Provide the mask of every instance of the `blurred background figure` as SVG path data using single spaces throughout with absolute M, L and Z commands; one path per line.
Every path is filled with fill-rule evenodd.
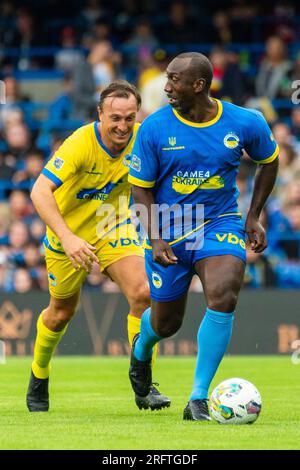
M 289 60 L 285 44 L 281 38 L 277 36 L 273 36 L 267 39 L 265 56 L 263 59 L 259 68 L 256 80 L 256 92 L 258 96 L 264 96 L 271 99 L 280 97 L 284 95 L 285 86 L 288 80 L 288 75 L 292 68 L 292 62 Z
M 218 47 L 213 49 L 209 57 L 210 60 L 213 66 L 213 80 L 211 90 L 211 95 L 219 99 L 222 99 L 233 102 L 235 104 L 240 105 L 244 102 L 246 95 L 246 80 L 239 68 L 237 55 L 233 54 L 230 54 L 220 47 Z

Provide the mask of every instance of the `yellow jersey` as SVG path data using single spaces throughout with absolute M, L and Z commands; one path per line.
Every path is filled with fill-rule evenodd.
M 127 179 L 130 165 L 130 155 L 132 150 L 139 124 L 135 124 L 130 138 L 127 145 L 119 155 L 112 155 L 102 142 L 98 126 L 98 121 L 81 127 L 65 140 L 45 166 L 41 173 L 56 184 L 57 188 L 54 193 L 55 198 L 61 214 L 71 231 L 94 246 L 112 228 L 129 223 L 130 184 Z M 63 252 L 61 242 L 48 226 L 44 243 L 51 250 L 58 253 Z

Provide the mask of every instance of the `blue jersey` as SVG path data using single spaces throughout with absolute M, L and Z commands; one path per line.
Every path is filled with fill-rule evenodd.
M 261 164 L 272 162 L 277 156 L 279 151 L 270 129 L 262 114 L 256 111 L 242 108 L 227 102 L 216 100 L 218 105 L 218 112 L 215 118 L 205 123 L 197 123 L 189 121 L 180 116 L 170 105 L 165 106 L 145 119 L 139 129 L 132 153 L 129 177 L 129 182 L 136 186 L 153 189 L 156 204 L 181 205 L 203 205 L 205 220 L 227 215 L 238 214 L 238 208 L 237 199 L 239 194 L 236 184 L 236 178 L 243 150 L 244 148 L 254 162 Z

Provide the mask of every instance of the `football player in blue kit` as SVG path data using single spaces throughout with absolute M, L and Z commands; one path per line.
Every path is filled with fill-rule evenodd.
M 213 74 L 212 66 L 208 59 L 200 53 L 191 52 L 178 55 L 167 67 L 167 81 L 165 89 L 170 103 L 149 116 L 140 127 L 132 154 L 129 178 L 135 203 L 142 205 L 148 211 L 140 211 L 140 219 L 149 236 L 145 244 L 145 263 L 151 291 L 151 308 L 147 309 L 142 316 L 140 333 L 134 338 L 129 375 L 134 392 L 140 396 L 146 396 L 152 383 L 151 372 L 151 357 L 153 345 L 176 333 L 182 324 L 189 285 L 194 274 L 198 275 L 202 283 L 207 307 L 198 332 L 198 349 L 193 388 L 183 415 L 185 420 L 206 421 L 210 420 L 208 409 L 208 389 L 230 341 L 237 299 L 242 285 L 246 261 L 245 238 L 247 233 L 251 249 L 258 253 L 263 251 L 267 245 L 265 230 L 259 220 L 261 211 L 275 183 L 278 166 L 278 147 L 262 114 L 211 98 L 209 92 Z M 238 209 L 236 179 L 243 149 L 258 166 L 255 178 L 252 200 L 244 227 Z M 150 207 L 168 207 L 190 208 L 188 229 L 182 231 L 182 224 L 176 216 L 170 219 L 169 234 L 162 220 Z M 203 208 L 203 218 L 199 219 L 198 205 Z M 188 242 L 192 236 L 196 238 L 197 243 Z

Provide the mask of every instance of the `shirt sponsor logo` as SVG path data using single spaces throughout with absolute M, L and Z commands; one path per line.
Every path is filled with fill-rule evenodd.
M 240 239 L 235 235 L 231 233 L 222 234 L 215 233 L 216 237 L 219 242 L 223 242 L 225 241 L 232 244 L 237 245 L 239 244 L 245 251 L 246 248 L 245 241 L 242 239 Z
M 111 182 L 107 184 L 107 185 L 100 189 L 92 188 L 83 189 L 81 190 L 76 194 L 76 198 L 78 199 L 93 200 L 97 200 L 104 201 L 106 200 L 113 189 L 117 184 L 122 182 L 122 180 L 121 180 L 117 183 L 113 183 Z
M 225 136 L 223 141 L 225 146 L 230 149 L 232 149 L 236 148 L 239 144 L 239 138 L 235 133 L 231 132 Z
M 54 161 L 52 163 L 54 167 L 58 170 L 60 170 L 64 164 L 64 160 L 58 157 L 56 157 Z
M 207 178 L 203 177 L 186 177 L 182 176 L 174 175 L 172 181 L 172 189 L 181 194 L 191 194 L 196 190 L 215 189 L 219 189 L 224 187 L 225 183 L 223 178 L 219 175 L 211 176 Z
M 121 247 L 134 245 L 140 247 L 140 245 L 138 241 L 133 239 L 127 238 L 121 238 L 118 240 L 116 240 L 112 242 L 109 242 L 109 244 L 113 249 L 121 246 Z

